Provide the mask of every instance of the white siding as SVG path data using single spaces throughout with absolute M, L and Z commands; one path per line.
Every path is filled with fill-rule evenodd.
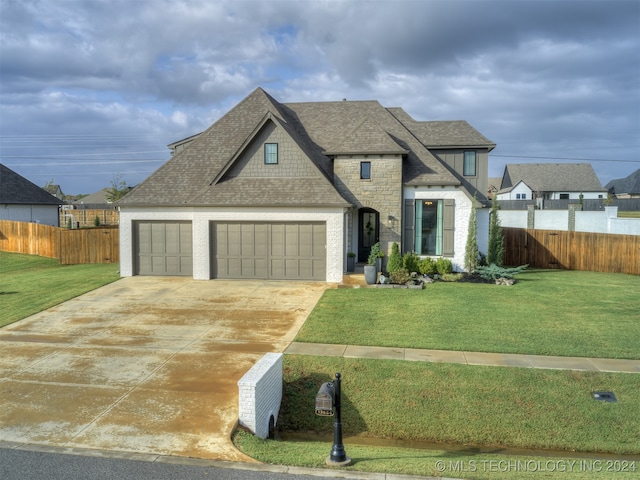
M 404 199 L 431 199 L 436 200 L 453 199 L 455 202 L 455 219 L 454 242 L 454 256 L 451 260 L 455 271 L 463 271 L 468 227 L 472 204 L 472 200 L 461 190 L 452 187 L 448 188 L 434 187 L 430 188 L 426 187 L 406 187 L 404 190 Z
M 190 220 L 193 225 L 193 279 L 206 280 L 211 279 L 210 236 L 210 221 L 251 221 L 326 222 L 327 228 L 327 267 L 326 282 L 342 282 L 344 250 L 343 241 L 344 237 L 343 208 L 301 208 L 297 209 L 273 208 L 239 208 L 235 209 L 223 208 L 175 208 L 165 209 L 153 207 L 121 207 L 120 216 L 120 240 L 121 276 L 132 276 L 134 259 L 132 225 L 135 220 Z

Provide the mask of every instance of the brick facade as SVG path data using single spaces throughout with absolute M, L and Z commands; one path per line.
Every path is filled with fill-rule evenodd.
M 282 372 L 282 353 L 266 353 L 237 383 L 239 391 L 239 423 L 250 430 L 257 436 L 264 439 L 269 436 L 270 421 L 274 422 L 272 427 L 276 425 L 282 398 L 283 385 Z

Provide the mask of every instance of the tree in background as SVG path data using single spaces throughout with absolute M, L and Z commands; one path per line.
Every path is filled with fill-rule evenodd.
M 474 203 L 471 210 L 468 229 L 468 234 L 465 253 L 464 264 L 465 270 L 469 273 L 473 273 L 476 269 L 478 265 L 478 260 L 479 254 L 477 242 L 477 219 L 475 201 L 475 196 L 474 198 Z
M 111 188 L 107 188 L 106 199 L 110 202 L 115 202 L 119 200 L 127 194 L 130 190 L 126 183 L 126 181 L 122 179 L 122 175 L 118 173 L 111 182 Z
M 488 265 L 494 264 L 498 266 L 503 266 L 504 254 L 504 241 L 502 229 L 498 215 L 499 206 L 497 198 L 497 195 L 494 195 L 492 201 L 492 206 L 490 214 L 489 237 L 487 260 Z

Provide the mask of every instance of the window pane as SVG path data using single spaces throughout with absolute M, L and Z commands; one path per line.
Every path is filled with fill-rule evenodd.
M 476 151 L 465 151 L 464 155 L 463 176 L 476 176 Z
M 361 162 L 360 167 L 361 172 L 360 173 L 360 178 L 363 179 L 370 179 L 371 177 L 371 167 L 370 162 Z
M 265 164 L 278 164 L 278 143 L 266 143 L 264 151 L 265 155 L 264 160 Z
M 443 233 L 442 224 L 442 200 L 421 200 L 416 202 L 416 250 L 418 254 L 427 255 L 442 255 L 442 237 Z

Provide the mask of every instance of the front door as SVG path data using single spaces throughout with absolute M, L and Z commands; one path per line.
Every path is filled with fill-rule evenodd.
M 364 208 L 359 210 L 359 239 L 358 258 L 359 262 L 366 262 L 368 258 L 372 246 L 379 241 L 379 213 L 372 209 Z

